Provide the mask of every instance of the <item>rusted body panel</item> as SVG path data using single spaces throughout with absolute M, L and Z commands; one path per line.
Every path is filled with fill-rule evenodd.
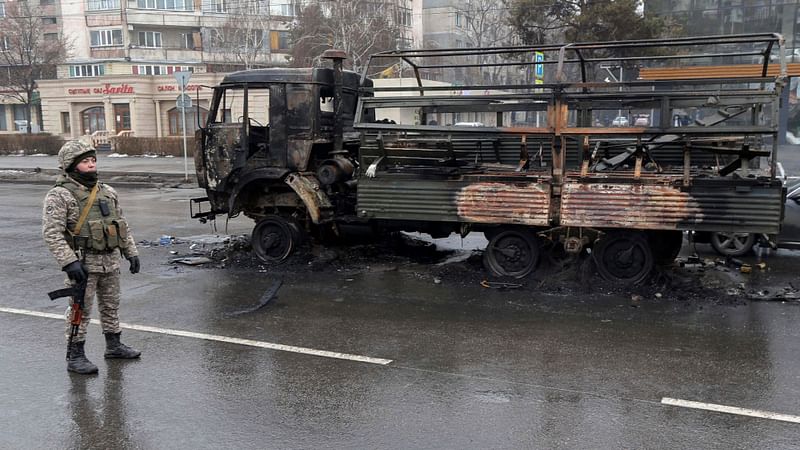
M 358 208 L 359 216 L 372 219 L 386 219 L 497 224 L 517 224 L 535 226 L 547 226 L 550 204 L 550 186 L 546 183 L 527 181 L 522 177 L 515 183 L 504 182 L 459 180 L 424 180 L 382 173 L 378 178 L 360 180 L 358 195 Z
M 782 186 L 744 185 L 735 186 L 729 183 L 709 183 L 694 185 L 687 190 L 673 185 L 567 182 L 562 186 L 561 205 L 561 225 L 578 227 L 646 229 L 665 230 L 729 231 L 763 233 L 778 233 L 781 219 L 783 199 Z

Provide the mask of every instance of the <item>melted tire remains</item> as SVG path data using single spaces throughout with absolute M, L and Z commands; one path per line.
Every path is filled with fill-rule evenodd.
M 654 257 L 646 236 L 639 232 L 614 232 L 606 235 L 596 244 L 592 254 L 595 260 L 598 271 L 602 277 L 608 281 L 620 283 L 628 285 L 640 283 L 645 280 L 654 267 Z
M 300 228 L 294 220 L 275 215 L 270 215 L 265 217 L 257 223 L 252 233 L 251 240 L 253 251 L 260 260 L 267 263 L 273 263 L 283 261 L 290 256 L 301 240 L 301 235 Z
M 539 243 L 537 237 L 528 231 L 515 229 L 502 231 L 493 235 L 484 252 L 483 262 L 486 269 L 496 276 L 522 278 L 532 273 L 538 263 L 540 252 Z

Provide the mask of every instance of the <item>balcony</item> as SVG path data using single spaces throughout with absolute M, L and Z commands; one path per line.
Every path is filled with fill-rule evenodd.
M 99 11 L 95 12 L 86 12 L 86 27 L 97 27 L 120 26 L 122 25 L 122 17 L 120 11 Z
M 128 55 L 132 61 L 137 62 L 180 63 L 178 62 L 199 62 L 203 60 L 203 52 L 200 50 L 194 50 L 170 47 L 154 48 L 146 48 L 131 46 Z
M 135 25 L 144 25 L 146 28 L 151 29 L 163 26 L 174 27 L 199 27 L 201 22 L 201 11 L 165 10 L 138 9 L 131 8 L 126 11 L 128 24 Z
M 216 51 L 203 53 L 203 61 L 207 63 L 217 64 L 234 63 L 240 63 L 235 56 L 229 51 L 216 50 Z M 255 63 L 260 65 L 271 66 L 287 66 L 288 62 L 287 57 L 289 53 L 276 53 L 279 51 L 274 51 L 274 53 L 267 53 L 259 55 Z
M 125 47 L 113 47 L 109 48 L 97 47 L 91 47 L 90 50 L 90 57 L 93 59 L 120 59 L 126 56 Z

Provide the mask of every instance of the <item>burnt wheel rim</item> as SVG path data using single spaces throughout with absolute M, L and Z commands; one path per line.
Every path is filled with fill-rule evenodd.
M 497 234 L 491 239 L 484 253 L 484 263 L 487 269 L 495 275 L 519 278 L 525 277 L 533 271 L 538 261 L 539 255 L 539 248 L 535 237 L 523 231 L 505 231 Z
M 653 268 L 653 255 L 647 240 L 638 234 L 629 235 L 623 234 L 611 234 L 602 239 L 598 245 L 594 254 L 598 270 L 605 280 L 630 284 L 637 284 L 644 280 Z
M 296 226 L 285 219 L 278 217 L 267 217 L 258 223 L 254 229 L 251 240 L 254 251 L 257 257 L 264 262 L 277 262 L 285 260 L 293 251 L 297 241 L 299 232 Z

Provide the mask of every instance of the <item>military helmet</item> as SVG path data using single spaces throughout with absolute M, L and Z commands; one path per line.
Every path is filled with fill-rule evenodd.
M 74 165 L 77 163 L 88 153 L 96 154 L 95 148 L 83 141 L 76 139 L 70 140 L 63 144 L 58 153 L 58 158 L 59 166 L 62 170 L 67 171 Z

